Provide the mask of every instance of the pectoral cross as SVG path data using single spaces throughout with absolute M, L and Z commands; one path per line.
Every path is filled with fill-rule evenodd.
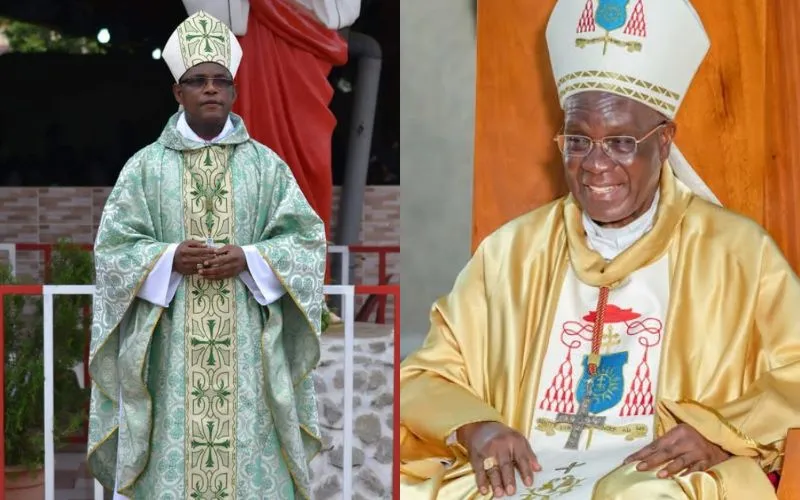
M 565 448 L 568 449 L 577 450 L 581 435 L 584 430 L 600 429 L 605 423 L 606 417 L 589 414 L 589 407 L 591 400 L 591 392 L 589 389 L 591 384 L 588 385 L 586 394 L 580 404 L 578 412 L 574 415 L 559 413 L 556 417 L 556 423 L 565 423 L 571 425 L 571 430 Z M 590 444 L 587 441 L 587 450 Z
M 205 196 L 206 223 L 209 234 L 205 242 L 206 246 L 213 248 L 219 248 L 220 246 L 215 243 L 211 234 L 213 225 L 213 221 L 214 201 L 213 196 L 206 193 Z
M 222 246 L 218 244 L 217 244 L 211 236 L 210 236 L 206 238 L 205 244 L 210 248 L 219 248 Z

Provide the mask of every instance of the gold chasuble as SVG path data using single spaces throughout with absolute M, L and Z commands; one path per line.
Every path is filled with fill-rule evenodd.
M 400 378 L 400 417 L 401 499 L 481 499 L 469 462 L 457 446 L 448 446 L 448 437 L 462 425 L 480 421 L 500 421 L 529 437 L 544 470 L 535 476 L 535 486 L 527 489 L 518 478 L 516 499 L 768 499 L 776 496 L 765 473 L 779 469 L 787 428 L 800 425 L 800 282 L 770 237 L 756 223 L 698 197 L 675 176 L 668 162 L 663 168 L 654 225 L 647 234 L 610 262 L 588 247 L 580 208 L 570 195 L 508 223 L 484 240 L 457 280 L 451 293 L 434 304 L 429 335 L 421 349 L 403 361 Z M 735 456 L 707 471 L 661 479 L 652 472 L 637 472 L 634 464 L 622 466 L 622 459 L 680 423 L 688 424 Z M 593 392 L 602 394 L 584 409 L 580 400 L 592 332 L 587 332 L 601 287 L 610 287 L 600 366 Z M 569 306 L 576 310 L 585 316 L 572 318 Z

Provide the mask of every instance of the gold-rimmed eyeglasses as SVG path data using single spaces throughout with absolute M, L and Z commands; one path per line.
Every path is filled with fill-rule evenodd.
M 593 139 L 587 136 L 571 134 L 559 134 L 554 139 L 564 157 L 587 157 L 591 152 L 595 144 L 599 144 L 606 155 L 613 159 L 622 161 L 631 159 L 636 153 L 639 144 L 643 142 L 669 123 L 670 122 L 662 122 L 640 138 L 622 135 L 608 136 L 598 139 Z

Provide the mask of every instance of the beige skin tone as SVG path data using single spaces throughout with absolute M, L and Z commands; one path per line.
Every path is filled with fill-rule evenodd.
M 570 191 L 581 206 L 596 223 L 609 227 L 624 227 L 639 217 L 651 206 L 659 185 L 661 167 L 667 156 L 677 127 L 663 116 L 644 105 L 635 101 L 604 92 L 585 92 L 568 98 L 565 104 L 565 120 L 564 133 L 583 135 L 596 139 L 616 135 L 624 135 L 641 138 L 661 124 L 667 123 L 638 145 L 636 155 L 622 162 L 613 160 L 596 143 L 589 155 L 581 158 L 564 158 L 564 172 Z M 491 491 L 496 499 L 516 493 L 515 468 L 526 486 L 532 486 L 534 473 L 542 469 L 526 437 L 500 422 L 479 422 L 462 426 L 457 432 L 457 439 L 467 450 L 480 492 L 485 495 Z M 653 470 L 665 466 L 658 474 L 662 479 L 685 470 L 684 474 L 705 470 L 730 458 L 730 454 L 707 440 L 687 424 L 680 424 L 638 452 L 628 457 L 624 463 L 640 462 L 636 468 L 641 471 Z M 483 462 L 488 457 L 495 457 L 499 467 L 484 472 Z
M 221 65 L 209 62 L 197 65 L 189 69 L 173 87 L 173 93 L 177 102 L 183 106 L 187 122 L 192 130 L 200 137 L 208 140 L 217 136 L 223 129 L 236 97 L 235 85 L 228 88 L 221 88 L 211 83 L 209 79 L 217 78 L 232 80 L 230 72 Z M 173 263 L 173 270 L 183 275 L 199 274 L 210 280 L 222 280 L 237 276 L 247 268 L 245 254 L 240 246 L 228 245 L 218 249 L 212 248 L 199 241 L 185 240 L 177 247 Z M 200 88 L 195 88 L 183 82 L 198 77 L 206 78 L 205 84 Z

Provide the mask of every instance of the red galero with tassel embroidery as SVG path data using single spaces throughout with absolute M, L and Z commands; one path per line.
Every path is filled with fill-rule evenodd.
M 547 351 L 539 379 L 530 439 L 534 450 L 544 470 L 535 477 L 533 488 L 522 488 L 516 498 L 544 498 L 536 495 L 551 494 L 548 498 L 589 499 L 594 484 L 622 463 L 625 457 L 649 444 L 654 439 L 654 417 L 664 322 L 669 300 L 668 257 L 635 272 L 615 288 L 597 288 L 581 283 L 570 268 L 566 273 L 549 337 Z

